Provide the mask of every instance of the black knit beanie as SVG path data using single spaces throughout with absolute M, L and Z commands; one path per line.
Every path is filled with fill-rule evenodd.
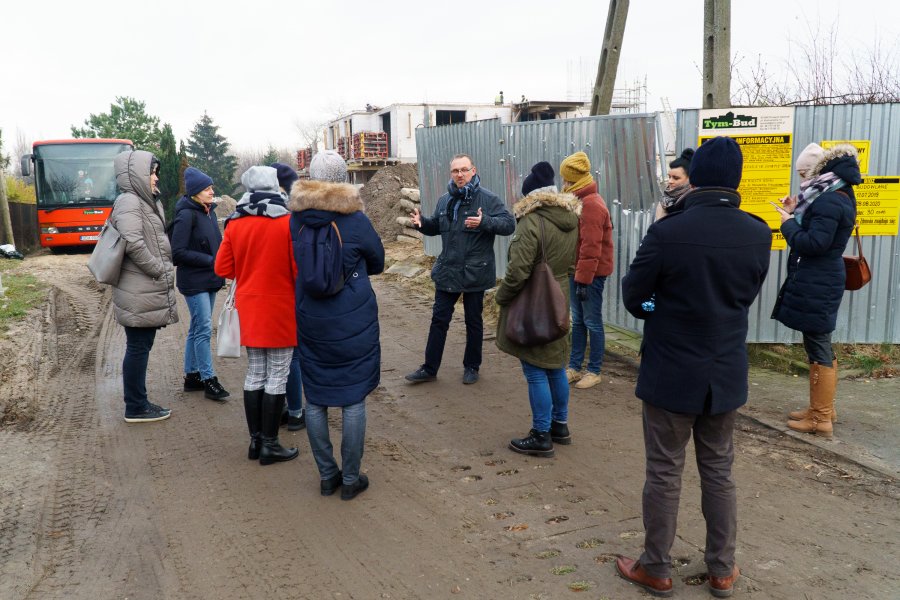
M 542 161 L 533 166 L 529 175 L 525 177 L 522 186 L 522 195 L 526 196 L 531 192 L 538 189 L 555 185 L 554 177 L 555 175 L 553 168 L 548 162 Z

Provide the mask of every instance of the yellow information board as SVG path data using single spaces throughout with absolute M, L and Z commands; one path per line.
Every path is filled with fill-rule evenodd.
M 868 174 L 870 150 L 871 150 L 871 140 L 823 140 L 820 145 L 827 150 L 839 144 L 849 144 L 857 148 L 860 171 L 862 175 Z
M 869 236 L 884 235 L 894 236 L 898 234 L 898 218 L 900 218 L 900 176 L 886 177 L 879 177 L 875 176 L 863 178 L 863 183 L 853 189 L 857 200 L 857 219 L 860 225 L 860 234 Z
M 790 184 L 792 169 L 792 134 L 776 134 L 730 135 L 740 147 L 743 157 L 743 172 L 740 186 L 738 190 L 741 196 L 741 209 L 762 218 L 771 227 L 773 234 L 772 250 L 782 250 L 786 248 L 786 243 L 780 232 L 781 221 L 779 214 L 770 203 L 790 194 Z M 698 139 L 700 144 L 713 136 L 703 136 Z

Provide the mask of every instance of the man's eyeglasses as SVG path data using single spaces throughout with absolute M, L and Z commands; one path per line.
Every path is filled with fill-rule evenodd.
M 472 168 L 463 168 L 459 169 L 455 169 L 451 170 L 451 174 L 454 175 L 466 174 L 472 170 Z

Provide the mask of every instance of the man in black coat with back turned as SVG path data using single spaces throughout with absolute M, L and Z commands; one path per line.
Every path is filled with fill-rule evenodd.
M 762 219 L 740 210 L 739 186 L 743 161 L 739 146 L 728 137 L 716 137 L 702 144 L 692 159 L 689 176 L 693 189 L 683 199 L 684 210 L 651 225 L 622 283 L 624 303 L 630 314 L 645 320 L 641 362 L 635 394 L 643 401 L 643 423 L 646 459 L 646 479 L 643 492 L 643 520 L 646 533 L 644 552 L 637 561 L 621 556 L 616 564 L 619 575 L 658 596 L 672 595 L 670 548 L 674 540 L 686 446 L 693 434 L 702 490 L 702 510 L 708 527 L 705 553 L 711 593 L 718 597 L 728 597 L 740 572 L 734 562 L 736 535 L 736 489 L 732 476 L 734 423 L 737 409 L 746 403 L 748 390 L 748 363 L 746 347 L 749 308 L 757 296 L 770 264 L 771 230 Z

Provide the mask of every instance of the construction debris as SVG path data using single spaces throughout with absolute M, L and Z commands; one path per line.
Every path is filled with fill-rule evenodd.
M 385 241 L 395 240 L 421 244 L 421 234 L 410 226 L 409 213 L 419 206 L 419 197 L 417 168 L 415 163 L 403 163 L 380 168 L 360 191 L 365 207 L 366 213 L 380 237 Z

